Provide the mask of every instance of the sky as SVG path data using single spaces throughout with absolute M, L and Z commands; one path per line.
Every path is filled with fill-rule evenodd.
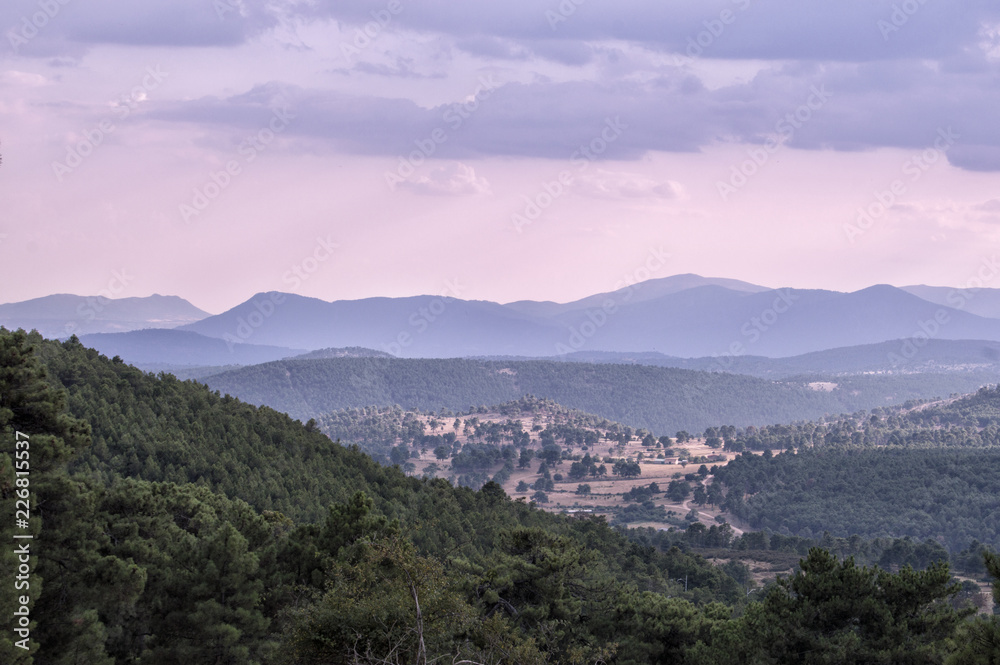
M 142 0 L 4 0 L 0 16 L 0 303 L 59 293 L 116 297 L 176 294 L 215 314 L 264 291 L 282 291 L 329 300 L 431 294 L 505 302 L 523 299 L 569 301 L 640 280 L 690 272 L 769 285 L 854 291 L 877 283 L 992 287 L 1000 227 L 1000 3 L 983 0 L 531 0 Z

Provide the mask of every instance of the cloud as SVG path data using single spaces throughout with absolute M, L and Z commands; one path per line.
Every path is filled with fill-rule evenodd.
M 491 193 L 489 182 L 483 177 L 477 176 L 473 168 L 463 163 L 456 162 L 432 168 L 427 175 L 413 177 L 397 185 L 397 187 L 422 194 L 451 196 L 483 194 Z
M 521 59 L 525 53 L 573 66 L 589 63 L 588 42 L 621 41 L 642 44 L 657 51 L 713 59 L 815 60 L 858 62 L 903 58 L 941 59 L 956 56 L 971 47 L 997 50 L 996 27 L 1000 22 L 1000 5 L 976 0 L 901 3 L 894 0 L 848 0 L 806 3 L 799 0 L 620 0 L 616 3 L 515 0 L 499 3 L 488 0 L 446 0 L 398 1 L 399 11 L 391 14 L 389 0 L 316 0 L 308 3 L 293 0 L 94 0 L 60 5 L 59 15 L 47 20 L 42 35 L 25 49 L 35 55 L 77 54 L 80 48 L 101 44 L 188 46 L 234 46 L 282 25 L 332 20 L 353 25 L 384 24 L 386 30 L 407 30 L 450 37 L 462 50 L 495 59 Z M 11 0 L 0 6 L 0 26 L 16 27 L 40 10 L 35 0 Z
M 253 127 L 266 120 L 268 111 L 261 99 L 282 93 L 298 114 L 288 133 L 323 140 L 334 149 L 402 157 L 421 145 L 437 130 L 447 137 L 434 146 L 434 158 L 459 159 L 487 155 L 525 156 L 569 160 L 589 146 L 603 144 L 598 158 L 635 159 L 648 151 L 695 152 L 712 145 L 727 142 L 759 144 L 779 136 L 787 146 L 802 149 L 866 150 L 884 147 L 923 150 L 933 145 L 942 130 L 959 137 L 947 154 L 954 165 L 971 170 L 1000 170 L 1000 125 L 992 121 L 1000 102 L 992 71 L 953 77 L 924 63 L 909 61 L 868 64 L 794 64 L 762 69 L 752 80 L 709 90 L 679 68 L 668 68 L 652 78 L 619 80 L 479 84 L 474 98 L 427 108 L 411 100 L 298 87 L 272 82 L 228 98 L 209 98 L 158 105 L 151 116 L 166 120 Z M 601 144 L 601 131 L 615 118 L 625 129 L 613 143 Z
M 444 78 L 444 73 L 423 74 L 417 70 L 415 59 L 398 56 L 390 63 L 357 62 L 351 70 L 334 70 L 341 73 L 357 72 L 381 76 L 413 79 Z
M 598 158 L 635 159 L 649 151 L 696 152 L 720 143 L 762 144 L 779 133 L 780 122 L 802 108 L 816 89 L 828 90 L 831 97 L 783 138 L 786 146 L 810 150 L 867 150 L 885 147 L 921 150 L 933 144 L 937 131 L 951 127 L 961 138 L 947 154 L 953 166 L 974 171 L 1000 171 L 1000 125 L 992 120 L 1000 103 L 1000 59 L 992 55 L 1000 46 L 1000 6 L 969 0 L 916 4 L 918 10 L 893 17 L 905 3 L 863 0 L 806 4 L 798 0 L 678 0 L 668 3 L 645 0 L 581 4 L 526 0 L 497 3 L 482 0 L 401 2 L 399 12 L 388 12 L 388 0 L 317 0 L 308 3 L 289 0 L 95 0 L 85 5 L 76 0 L 63 6 L 22 50 L 26 54 L 54 56 L 49 62 L 73 62 L 81 50 L 100 44 L 169 47 L 236 47 L 270 31 L 313 23 L 351 35 L 355 27 L 375 23 L 380 44 L 346 70 L 330 70 L 329 51 L 318 54 L 304 48 L 288 81 L 259 82 L 242 94 L 149 102 L 142 113 L 147 119 L 196 125 L 208 134 L 222 129 L 252 130 L 268 120 L 271 109 L 261 98 L 281 90 L 297 115 L 286 134 L 307 138 L 311 151 L 327 149 L 395 157 L 407 154 L 438 129 L 448 138 L 435 147 L 434 158 L 457 160 L 496 155 L 566 160 L 598 139 L 607 119 L 619 118 L 628 128 Z M 457 88 L 471 71 L 510 71 L 508 82 L 469 103 Z M 35 0 L 16 0 L 0 8 L 0 25 L 16 26 L 39 10 Z M 750 58 L 761 59 L 753 75 L 708 82 L 706 63 L 722 71 Z M 577 8 L 552 25 L 546 14 L 571 5 Z M 355 77 L 311 78 L 312 71 L 365 74 Z M 419 94 L 406 80 L 441 80 Z M 315 45 L 330 34 L 318 29 L 303 41 Z M 898 31 L 878 26 L 885 20 Z
M 699 57 L 734 59 L 803 59 L 853 62 L 900 58 L 940 58 L 957 54 L 980 38 L 984 25 L 995 25 L 1000 15 L 1000 6 L 975 0 L 957 0 L 951 3 L 914 1 L 915 11 L 895 0 L 844 0 L 839 2 L 807 3 L 796 0 L 676 0 L 668 3 L 657 0 L 620 0 L 614 3 L 519 0 L 498 3 L 487 0 L 468 0 L 458 3 L 446 0 L 425 0 L 419 3 L 403 3 L 403 10 L 393 20 L 408 29 L 452 35 L 468 46 L 470 39 L 483 43 L 490 38 L 520 41 L 555 40 L 567 43 L 606 40 L 620 40 L 644 44 L 664 52 L 685 53 L 694 42 Z M 324 0 L 310 11 L 339 20 L 360 23 L 372 20 L 372 12 L 380 7 L 364 0 Z M 543 51 L 536 52 L 543 57 L 550 57 Z
M 1000 213 L 1000 198 L 989 200 L 981 204 L 974 206 L 973 210 L 992 213 Z
M 948 155 L 950 163 L 957 167 L 972 171 L 978 171 L 991 172 L 1000 171 L 1000 145 L 958 145 Z
M 146 0 L 139 2 L 124 0 L 54 1 L 43 6 L 35 0 L 12 0 L 0 6 L 0 26 L 17 55 L 46 57 L 55 56 L 79 56 L 89 47 L 106 44 L 144 46 L 200 47 L 205 46 L 236 46 L 259 34 L 280 25 L 291 4 L 270 3 L 259 0 Z
M 669 180 L 656 180 L 640 174 L 621 171 L 615 172 L 599 169 L 595 172 L 583 174 L 576 178 L 573 185 L 575 190 L 586 195 L 602 198 L 660 199 L 667 200 L 676 200 L 684 197 L 684 190 L 680 183 Z
M 40 87 L 50 85 L 51 81 L 44 76 L 34 73 L 25 72 L 14 70 L 8 70 L 0 73 L 0 85 L 15 87 Z

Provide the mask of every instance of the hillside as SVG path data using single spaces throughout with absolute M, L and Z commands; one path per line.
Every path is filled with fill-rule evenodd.
M 303 360 L 354 357 L 371 357 L 390 358 L 394 356 L 386 352 L 360 347 L 347 347 L 345 348 L 326 348 L 307 352 L 294 356 L 289 359 Z
M 382 462 L 396 464 L 416 476 L 445 477 L 452 483 L 478 487 L 492 479 L 514 497 L 532 498 L 548 511 L 570 510 L 606 515 L 615 523 L 685 527 L 698 520 L 712 527 L 718 515 L 735 525 L 736 536 L 746 529 L 763 529 L 810 538 L 828 531 L 839 537 L 938 539 L 956 553 L 974 540 L 1000 546 L 1000 524 L 997 520 L 1000 468 L 1000 391 L 984 389 L 974 395 L 916 406 L 881 409 L 839 420 L 742 428 L 724 426 L 660 437 L 544 400 L 528 399 L 462 413 L 420 413 L 393 408 L 338 411 L 318 419 L 319 427 L 329 435 L 356 442 Z
M 603 605 L 628 606 L 638 582 L 651 592 L 677 594 L 700 603 L 741 598 L 737 580 L 694 555 L 635 546 L 598 520 L 571 520 L 546 513 L 524 502 L 514 502 L 494 485 L 480 492 L 407 476 L 278 413 L 214 394 L 200 384 L 152 376 L 88 350 L 74 340 L 60 344 L 26 336 L 0 331 L 0 434 L 12 441 L 15 430 L 31 433 L 33 486 L 41 508 L 32 524 L 40 548 L 36 571 L 45 584 L 43 593 L 31 600 L 36 616 L 67 616 L 69 622 L 39 622 L 32 635 L 42 647 L 35 662 L 56 662 L 58 655 L 77 652 L 86 663 L 127 663 L 142 658 L 171 662 L 197 657 L 194 662 L 273 663 L 282 650 L 310 648 L 297 642 L 320 629 L 290 609 L 319 613 L 330 570 L 363 567 L 368 546 L 395 558 L 398 566 L 423 566 L 424 574 L 448 565 L 456 611 L 488 619 L 499 595 L 517 613 L 499 616 L 488 625 L 487 634 L 468 643 L 456 635 L 458 649 L 486 649 L 493 638 L 535 654 L 539 648 L 560 663 L 563 651 L 618 640 L 629 662 L 648 662 L 639 622 L 600 623 Z M 540 621 L 555 606 L 575 627 L 554 638 Z M 14 488 L 11 456 L 0 454 L 0 490 L 7 499 Z M 523 562 L 543 550 L 552 560 L 547 572 L 523 569 Z M 701 614 L 694 604 L 678 599 L 669 602 L 684 613 Z M 493 588 L 487 598 L 466 600 L 468 588 Z M 689 576 L 689 591 L 678 591 L 677 571 Z M 337 622 L 366 621 L 367 610 Z M 673 649 L 693 644 L 693 637 L 679 637 Z M 453 626 L 430 614 L 428 626 Z
M 629 364 L 640 364 L 705 371 L 720 371 L 774 379 L 780 379 L 804 375 L 899 374 L 991 371 L 1000 377 L 1000 342 L 981 340 L 956 340 L 938 339 L 922 340 L 919 347 L 911 340 L 900 339 L 878 343 L 824 350 L 790 357 L 775 358 L 753 355 L 724 355 L 716 357 L 680 358 L 653 352 L 639 353 L 580 351 L 548 359 L 582 362 L 595 362 Z
M 1000 289 L 975 287 L 963 289 L 947 287 L 935 287 L 923 285 L 914 285 L 901 287 L 904 290 L 930 302 L 951 307 L 959 305 L 966 311 L 986 318 L 1000 318 Z
M 251 344 L 234 343 L 182 330 L 147 329 L 122 333 L 104 333 L 80 336 L 81 343 L 109 357 L 119 356 L 127 363 L 152 371 L 209 366 L 252 365 L 299 355 L 304 350 Z
M 271 409 L 253 407 L 167 375 L 157 378 L 70 341 L 61 344 L 0 330 L 0 436 L 30 452 L 31 521 L 25 530 L 32 535 L 31 596 L 0 595 L 0 610 L 68 620 L 30 623 L 31 655 L 18 649 L 9 635 L 0 640 L 4 663 L 64 663 L 67 656 L 87 665 L 117 665 L 140 661 L 267 665 L 292 662 L 340 662 L 364 652 L 363 663 L 388 654 L 455 654 L 453 660 L 526 664 L 610 661 L 627 665 L 684 660 L 699 665 L 719 662 L 733 633 L 751 653 L 768 654 L 771 645 L 755 637 L 756 622 L 803 631 L 797 620 L 771 606 L 795 600 L 779 582 L 760 603 L 748 603 L 748 569 L 734 560 L 718 567 L 687 551 L 689 543 L 726 545 L 714 526 L 700 534 L 690 526 L 680 540 L 660 539 L 658 547 L 631 542 L 598 519 L 552 516 L 523 501 L 513 501 L 494 483 L 476 492 L 437 480 L 418 480 L 377 464 L 356 449 L 347 448 Z M 929 653 L 948 654 L 965 613 L 935 603 L 955 596 L 947 565 L 936 563 L 921 573 L 884 574 L 884 585 L 909 584 L 907 611 L 933 614 L 947 626 L 933 635 L 907 628 L 895 639 L 903 646 L 920 639 Z M 870 589 L 847 590 L 840 574 L 820 573 L 840 566 L 822 549 L 813 549 L 792 580 L 812 579 L 878 604 L 885 616 L 902 616 L 902 609 Z M 15 491 L 13 456 L 0 452 L 0 496 L 11 501 Z M 9 521 L 0 530 L 9 543 L 15 531 Z M 733 618 L 734 606 L 745 607 L 748 619 Z M 16 554 L 4 550 L 4 566 L 15 564 Z
M 934 538 L 955 552 L 976 540 L 1000 547 L 1000 388 L 983 388 L 973 395 L 909 409 L 863 414 L 819 426 L 813 423 L 720 433 L 725 451 L 789 449 L 775 457 L 742 455 L 716 473 L 716 479 L 727 488 L 726 499 L 718 505 L 753 528 L 809 536 L 826 529 L 837 536 Z
M 238 330 L 244 331 L 243 340 L 249 343 L 309 349 L 336 347 L 365 347 L 403 356 L 448 357 L 493 353 L 510 354 L 545 355 L 552 353 L 555 342 L 565 333 L 553 322 L 525 315 L 495 303 L 484 301 L 467 301 L 452 297 L 419 296 L 399 298 L 370 298 L 358 300 L 329 302 L 286 293 L 271 292 L 258 294 L 224 313 L 187 325 L 183 329 L 222 339 Z
M 788 288 L 774 290 L 740 282 L 683 275 L 640 282 L 568 303 L 521 301 L 507 304 L 458 298 L 457 289 L 445 295 L 327 301 L 279 292 L 259 293 L 227 311 L 183 327 L 210 337 L 225 338 L 240 330 L 239 339 L 249 343 L 308 349 L 359 346 L 385 351 L 400 357 L 444 358 L 474 356 L 514 356 L 545 357 L 576 352 L 659 353 L 684 359 L 735 355 L 780 358 L 833 349 L 907 339 L 921 346 L 925 338 L 951 340 L 986 340 L 1000 343 L 1000 320 L 966 311 L 963 298 L 940 305 L 893 286 L 877 285 L 851 293 Z
M 228 371 L 201 379 L 212 388 L 254 404 L 270 406 L 305 421 L 338 409 L 396 405 L 428 411 L 447 409 L 460 412 L 472 406 L 504 403 L 528 395 L 543 396 L 567 406 L 632 426 L 668 434 L 683 429 L 696 432 L 717 424 L 751 425 L 811 419 L 919 399 L 972 391 L 994 379 L 992 374 L 963 373 L 948 375 L 860 376 L 837 378 L 832 390 L 822 389 L 829 380 L 818 376 L 778 382 L 739 375 L 636 365 L 568 363 L 544 361 L 484 361 L 453 359 L 344 358 L 308 361 L 286 360 Z
M 113 298 L 111 293 L 90 296 L 81 296 L 66 294 L 58 294 L 15 303 L 0 304 L 0 325 L 12 330 L 20 328 L 27 330 L 37 330 L 45 336 L 65 338 L 73 334 L 111 333 L 150 328 L 173 328 L 192 323 L 210 316 L 184 299 L 174 296 L 164 296 L 156 294 L 146 297 Z

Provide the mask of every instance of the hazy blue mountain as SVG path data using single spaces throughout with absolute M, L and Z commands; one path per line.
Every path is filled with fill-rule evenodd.
M 956 340 L 932 339 L 919 347 L 911 340 L 895 340 L 874 344 L 831 349 L 784 358 L 771 358 L 759 356 L 680 358 L 653 352 L 632 353 L 624 352 L 579 351 L 550 359 L 576 362 L 595 363 L 636 364 L 706 371 L 723 371 L 765 378 L 781 378 L 813 374 L 833 376 L 871 372 L 890 373 L 978 371 L 992 370 L 1000 372 L 1000 342 L 979 340 Z
M 323 359 L 334 358 L 361 358 L 365 357 L 388 358 L 393 357 L 392 354 L 363 347 L 347 347 L 343 348 L 328 348 L 307 352 L 288 359 L 295 360 Z
M 543 361 L 493 361 L 456 359 L 335 358 L 320 360 L 284 360 L 227 371 L 201 379 L 213 389 L 255 404 L 266 405 L 303 420 L 339 409 L 396 405 L 428 411 L 459 410 L 518 399 L 524 395 L 547 396 L 558 403 L 633 426 L 671 434 L 683 428 L 694 433 L 714 424 L 759 425 L 820 417 L 901 403 L 911 399 L 928 399 L 969 392 L 996 380 L 996 373 L 974 372 L 939 374 L 856 375 L 844 378 L 806 377 L 776 381 L 736 374 L 700 372 L 666 367 Z
M 905 291 L 931 302 L 962 310 L 980 316 L 990 318 L 1000 318 L 1000 288 L 977 288 L 961 289 L 950 287 L 935 287 L 922 285 L 900 287 Z
M 816 290 L 783 289 L 744 294 L 716 286 L 697 287 L 644 302 L 619 302 L 612 312 L 595 308 L 556 316 L 571 332 L 560 350 L 566 352 L 588 350 L 639 352 L 655 351 L 672 356 L 685 357 L 751 355 L 786 357 L 829 349 L 878 343 L 895 339 L 969 339 L 1000 340 L 1000 322 L 932 303 L 892 286 L 879 285 L 851 293 Z
M 588 308 L 601 308 L 609 301 L 617 303 L 634 303 L 650 301 L 668 295 L 703 286 L 718 286 L 732 291 L 752 293 L 770 290 L 765 287 L 734 279 L 718 278 L 707 278 L 689 273 L 647 280 L 636 284 L 625 285 L 615 291 L 593 295 L 572 302 L 560 304 L 549 301 L 538 302 L 525 300 L 509 303 L 505 306 L 533 316 L 554 316 Z
M 108 357 L 120 356 L 124 361 L 149 371 L 158 370 L 172 371 L 178 368 L 189 367 L 243 365 L 259 364 L 301 354 L 304 349 L 299 349 L 249 344 L 230 344 L 223 340 L 204 336 L 190 331 L 161 329 L 152 329 L 120 333 L 103 333 L 80 336 L 81 343 L 97 350 Z
M 974 302 L 984 309 L 994 295 L 990 289 L 963 298 L 961 309 L 939 304 L 899 288 L 880 284 L 850 294 L 827 290 L 771 289 L 739 281 L 679 275 L 647 281 L 569 303 L 523 301 L 507 304 L 430 296 L 329 301 L 278 292 L 261 293 L 225 312 L 190 322 L 178 328 L 228 342 L 308 350 L 361 347 L 397 356 L 434 358 L 484 356 L 548 357 L 579 352 L 658 353 L 675 358 L 719 358 L 713 362 L 675 363 L 668 366 L 743 372 L 755 363 L 746 357 L 786 358 L 822 351 L 899 341 L 899 355 L 907 361 L 907 338 L 912 346 L 927 339 L 1000 341 L 1000 318 L 981 317 L 969 311 Z M 845 361 L 857 371 L 883 369 L 890 350 L 883 358 L 874 358 L 875 365 L 859 368 L 854 360 Z M 748 373 L 771 376 L 773 370 L 757 368 Z M 822 361 L 828 372 L 839 360 Z M 945 302 L 958 303 L 954 295 L 944 294 Z M 174 362 L 165 355 L 158 362 Z
M 295 295 L 272 292 L 259 294 L 228 311 L 184 327 L 184 329 L 228 340 L 312 349 L 359 346 L 387 352 L 401 357 L 452 357 L 493 353 L 510 354 L 551 355 L 562 332 L 557 323 L 524 315 L 494 302 L 461 300 L 447 297 L 421 296 L 401 298 L 372 298 L 359 300 L 330 302 Z
M 124 332 L 148 328 L 173 328 L 200 320 L 211 315 L 179 297 L 154 294 L 147 297 L 135 297 L 116 299 L 109 299 L 102 296 L 82 296 L 67 294 L 57 294 L 15 303 L 0 304 L 0 325 L 10 329 L 37 330 L 46 337 L 65 338 L 73 334 Z

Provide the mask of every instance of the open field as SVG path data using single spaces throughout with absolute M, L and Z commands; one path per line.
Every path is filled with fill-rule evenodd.
M 577 460 L 588 454 L 603 461 L 610 471 L 606 476 L 573 480 L 565 479 L 572 459 L 548 468 L 553 478 L 553 488 L 545 491 L 549 501 L 538 505 L 551 512 L 578 511 L 612 514 L 613 509 L 627 505 L 621 495 L 636 487 L 646 487 L 656 482 L 662 491 L 652 499 L 655 506 L 662 506 L 670 518 L 670 522 L 654 521 L 633 522 L 631 526 L 650 526 L 656 528 L 669 528 L 671 523 L 680 526 L 693 507 L 690 497 L 680 502 L 671 501 L 663 494 L 670 482 L 696 472 L 703 463 L 708 469 L 717 464 L 723 465 L 735 455 L 708 447 L 703 438 L 692 438 L 679 445 L 673 439 L 667 454 L 659 443 L 652 447 L 643 446 L 639 438 L 634 436 L 625 444 L 603 438 L 604 432 L 598 427 L 590 427 L 603 436 L 597 444 L 568 446 L 560 443 Z M 563 412 L 544 412 L 531 415 L 505 415 L 495 411 L 467 416 L 458 416 L 459 426 L 455 426 L 455 417 L 417 415 L 429 434 L 455 433 L 457 444 L 482 443 L 465 426 L 465 422 L 475 417 L 479 423 L 519 423 L 523 430 L 530 433 L 529 447 L 537 451 L 541 448 L 540 431 L 551 425 L 565 424 L 569 420 Z M 535 458 L 526 469 L 516 466 L 502 487 L 512 498 L 530 500 L 536 490 L 516 491 L 521 482 L 530 486 L 540 478 L 537 471 L 541 461 Z M 433 450 L 425 449 L 410 460 L 415 466 L 414 475 L 456 476 L 448 459 L 438 459 Z M 625 478 L 610 474 L 611 463 L 606 462 L 607 458 L 638 461 L 641 471 L 639 477 Z M 711 505 L 697 508 L 697 519 L 708 526 L 715 524 L 720 511 Z M 580 484 L 590 485 L 591 494 L 584 496 L 575 493 Z M 738 535 L 744 531 L 728 516 L 722 515 Z M 502 462 L 487 471 L 490 476 L 501 470 Z M 713 481 L 710 474 L 703 479 L 706 486 Z

